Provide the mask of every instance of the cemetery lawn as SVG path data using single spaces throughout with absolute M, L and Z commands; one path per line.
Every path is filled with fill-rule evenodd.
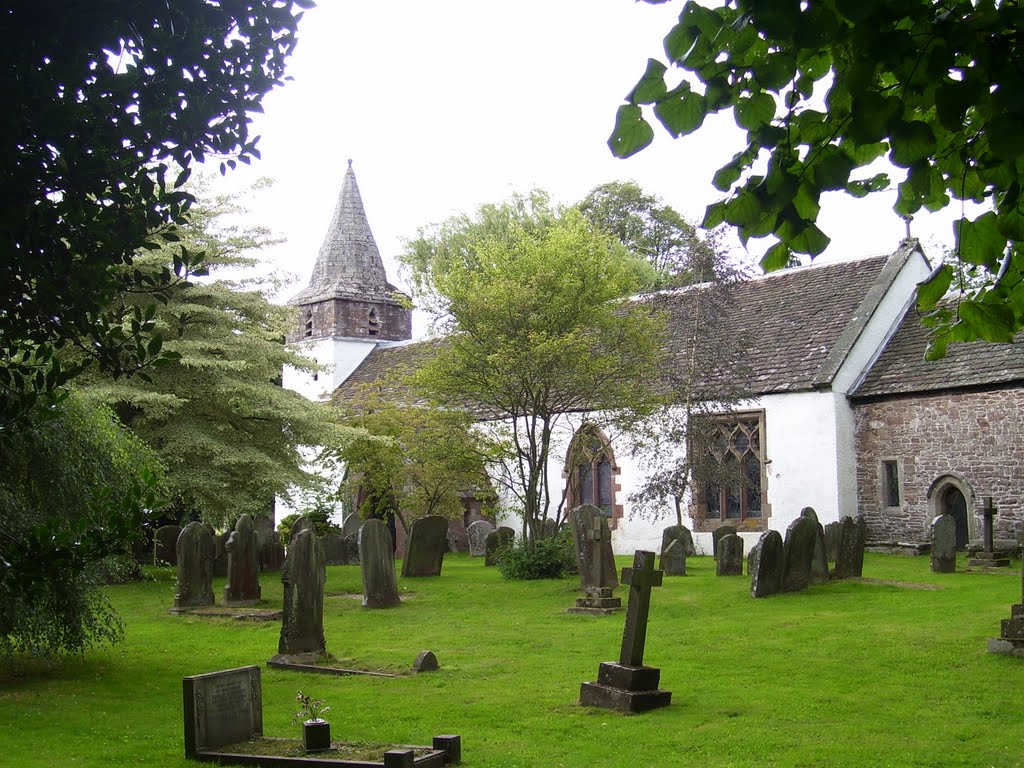
M 0 765 L 21 768 L 134 766 L 167 768 L 194 765 L 183 759 L 181 677 L 252 664 L 262 666 L 265 735 L 298 738 L 300 728 L 291 721 L 297 690 L 328 701 L 334 740 L 429 745 L 434 734 L 461 734 L 464 766 L 503 768 L 601 768 L 769 766 L 1024 766 L 1024 660 L 987 653 L 986 642 L 1022 595 L 1020 562 L 998 573 L 961 572 L 932 575 L 928 559 L 867 554 L 863 573 L 873 581 L 838 582 L 756 601 L 749 596 L 749 577 L 716 578 L 711 557 L 690 558 L 688 577 L 668 577 L 653 591 L 645 663 L 661 668 L 661 687 L 672 691 L 672 706 L 633 717 L 578 706 L 580 682 L 596 680 L 599 661 L 617 660 L 625 614 L 597 617 L 565 614 L 577 596 L 577 580 L 509 582 L 480 558 L 448 555 L 440 578 L 399 579 L 404 603 L 393 610 L 362 609 L 359 567 L 328 567 L 325 627 L 328 647 L 344 666 L 400 673 L 426 648 L 437 653 L 440 671 L 396 678 L 311 675 L 265 668 L 265 661 L 277 651 L 279 622 L 173 615 L 174 575 L 171 569 L 148 569 L 148 581 L 108 588 L 108 595 L 126 622 L 126 641 L 49 670 L 23 667 L 21 674 L 0 676 Z M 279 573 L 262 574 L 263 608 L 280 609 L 282 591 Z M 214 587 L 221 602 L 223 578 Z

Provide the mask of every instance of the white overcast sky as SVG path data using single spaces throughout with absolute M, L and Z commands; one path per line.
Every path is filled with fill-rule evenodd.
M 419 227 L 538 186 L 547 189 L 556 202 L 575 203 L 598 183 L 632 179 L 694 221 L 701 220 L 706 205 L 722 196 L 709 184 L 714 171 L 741 148 L 742 135 L 727 115 L 708 120 L 698 134 L 673 141 L 658 125 L 652 146 L 628 160 L 613 159 L 606 145 L 617 107 L 644 70 L 647 57 L 662 55 L 661 40 L 678 17 L 682 2 L 651 5 L 631 0 L 518 0 L 512 4 L 470 0 L 396 0 L 380 1 L 322 0 L 318 8 L 305 12 L 289 71 L 294 80 L 268 97 L 256 124 L 263 159 L 217 183 L 221 188 L 237 188 L 260 176 L 272 177 L 274 186 L 251 203 L 253 220 L 269 227 L 288 241 L 264 254 L 276 267 L 296 275 L 296 281 L 281 294 L 285 299 L 305 286 L 333 211 L 348 159 L 352 159 L 368 217 L 392 282 L 398 282 L 395 257 Z M 892 251 L 904 234 L 904 224 L 891 210 L 895 192 L 856 202 L 836 193 L 825 197 L 819 224 L 834 241 L 821 258 L 840 259 Z M 950 214 L 935 222 L 921 214 L 912 227 L 934 260 L 951 239 Z M 750 258 L 756 261 L 769 242 L 751 241 Z

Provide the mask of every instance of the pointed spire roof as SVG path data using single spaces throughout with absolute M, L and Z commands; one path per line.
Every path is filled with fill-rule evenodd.
M 335 298 L 388 299 L 395 288 L 388 283 L 382 260 L 367 219 L 352 166 L 352 160 L 349 160 L 341 192 L 329 227 L 320 250 L 309 285 L 290 300 L 290 304 L 306 304 Z

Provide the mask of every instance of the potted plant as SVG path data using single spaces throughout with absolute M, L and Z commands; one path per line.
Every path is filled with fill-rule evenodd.
M 300 704 L 300 709 L 294 713 L 293 722 L 302 721 L 303 729 L 303 744 L 305 751 L 310 752 L 323 751 L 331 748 L 330 723 L 321 717 L 331 710 L 323 700 L 315 699 L 298 691 L 296 699 Z

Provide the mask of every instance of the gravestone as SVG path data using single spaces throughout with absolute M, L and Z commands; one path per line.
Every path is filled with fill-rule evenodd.
M 232 531 L 227 531 L 215 535 L 215 556 L 213 568 L 213 575 L 216 577 L 227 577 L 227 568 L 228 554 L 226 548 L 226 544 L 231 535 Z
M 346 537 L 357 535 L 359 530 L 363 523 L 362 519 L 358 513 L 353 512 L 346 516 L 343 522 L 341 529 L 342 535 Z
M 278 652 L 279 656 L 301 656 L 314 660 L 323 654 L 326 649 L 323 626 L 324 589 L 326 578 L 325 560 L 322 544 L 312 530 L 304 530 L 291 539 L 281 577 L 284 587 L 282 618 Z
M 801 510 L 801 517 L 807 517 L 813 521 L 815 529 L 815 540 L 814 549 L 811 561 L 810 584 L 828 583 L 830 576 L 824 530 L 818 519 L 815 509 L 806 507 Z
M 198 754 L 263 735 L 261 671 L 257 665 L 192 676 L 183 678 L 184 748 L 186 759 L 195 760 Z
M 437 576 L 441 574 L 444 554 L 447 547 L 448 520 L 439 516 L 425 516 L 412 523 L 406 543 L 406 552 L 403 560 L 402 577 L 424 577 Z
M 739 533 L 736 527 L 731 525 L 721 525 L 712 532 L 713 555 L 717 560 L 719 542 L 725 535 L 735 535 Z
M 584 584 L 585 597 L 577 598 L 575 607 L 567 610 L 571 613 L 604 614 L 615 612 L 621 607 L 621 598 L 613 597 L 613 587 L 596 586 L 608 580 L 604 578 L 605 559 L 600 556 L 593 556 L 591 560 L 589 573 L 585 575 L 581 572 L 581 580 Z M 610 546 L 610 531 L 604 516 L 595 516 L 590 521 L 590 528 L 586 534 L 593 553 L 601 553 L 606 545 Z
M 501 526 L 488 534 L 486 541 L 485 566 L 495 566 L 497 562 L 496 554 L 501 547 L 513 544 L 515 533 L 513 529 L 505 526 Z
M 864 552 L 866 540 L 866 524 L 861 516 L 856 520 L 846 515 L 841 521 L 841 529 L 839 547 L 836 563 L 832 577 L 840 579 L 858 577 L 862 576 Z
M 313 531 L 315 534 L 315 527 L 312 519 L 304 515 L 302 515 L 295 519 L 292 525 L 289 536 L 289 545 L 300 532 L 307 530 Z
M 153 565 L 177 565 L 176 547 L 182 528 L 177 525 L 166 525 L 157 529 L 154 535 L 153 546 Z
M 618 584 L 613 552 L 610 537 L 597 539 L 592 538 L 595 530 L 595 520 L 601 520 L 604 529 L 608 530 L 608 521 L 599 508 L 589 505 L 584 505 L 571 510 L 569 517 L 575 548 L 577 569 L 580 577 L 581 587 L 585 592 L 589 589 L 604 588 L 614 589 Z M 601 558 L 600 571 L 601 580 L 595 583 L 594 578 L 597 558 Z
M 580 705 L 612 709 L 627 713 L 639 712 L 670 705 L 672 692 L 659 689 L 660 669 L 644 665 L 643 661 L 652 588 L 661 585 L 663 574 L 654 569 L 654 552 L 636 550 L 633 567 L 623 569 L 622 582 L 629 585 L 629 592 L 623 638 L 618 663 L 604 662 L 599 665 L 598 681 L 581 683 Z
M 1001 630 L 999 638 L 989 638 L 988 647 L 989 652 L 1011 655 L 1024 658 L 1024 568 L 1022 568 L 1021 593 L 1021 603 L 1013 604 L 1010 609 L 1011 615 L 1010 619 L 1001 620 Z
M 1009 566 L 1009 558 L 997 556 L 994 551 L 994 520 L 997 510 L 993 504 L 992 497 L 986 497 L 981 511 L 983 526 L 982 538 L 983 542 L 983 552 L 977 554 L 972 558 L 968 560 L 968 565 L 974 567 L 980 567 L 997 568 Z
M 667 546 L 663 546 L 660 557 L 659 565 L 664 574 L 668 576 L 686 576 L 686 557 L 685 546 L 679 538 L 669 540 Z
M 719 539 L 717 548 L 716 561 L 716 576 L 743 576 L 744 543 L 742 538 L 737 534 L 728 534 Z
M 261 593 L 258 577 L 259 569 L 258 565 L 259 549 L 257 536 L 252 519 L 248 514 L 241 514 L 225 546 L 228 557 L 227 582 L 224 588 L 224 603 L 229 606 L 250 605 L 259 601 Z
M 386 524 L 379 520 L 372 519 L 365 522 L 359 529 L 358 541 L 363 589 L 363 606 L 369 608 L 389 608 L 400 604 L 392 545 L 390 532 Z
M 841 523 L 837 521 L 828 523 L 824 527 L 824 532 L 826 553 L 826 557 L 829 562 L 833 563 L 837 561 L 842 527 Z
M 177 587 L 174 603 L 175 608 L 213 605 L 215 601 L 212 585 L 213 565 L 216 547 L 213 536 L 204 524 L 197 522 L 191 522 L 183 529 L 176 544 L 177 574 Z
M 661 552 L 664 552 L 671 540 L 681 540 L 683 547 L 683 554 L 687 557 L 691 557 L 696 555 L 696 551 L 691 531 L 686 526 L 680 525 L 674 525 L 664 528 L 662 535 L 662 539 Z
M 777 531 L 770 530 L 763 533 L 758 542 L 751 551 L 751 555 L 748 561 L 751 578 L 751 595 L 755 598 L 762 598 L 782 592 L 785 557 L 785 547 L 782 537 Z M 753 550 L 757 550 L 756 557 Z
M 416 673 L 435 671 L 439 669 L 439 665 L 436 656 L 432 651 L 424 650 L 415 659 L 412 666 L 412 670 Z
M 329 529 L 321 539 L 322 545 L 324 549 L 325 561 L 327 565 L 345 565 L 349 564 L 347 559 L 344 538 L 338 529 Z
M 791 592 L 804 590 L 809 586 L 811 577 L 811 567 L 816 541 L 816 525 L 810 518 L 801 516 L 792 521 L 787 528 L 784 545 L 784 563 L 782 591 Z
M 762 548 L 760 538 L 749 551 L 746 558 L 747 567 L 747 575 L 752 577 L 756 571 L 758 566 L 758 561 Z
M 358 542 L 358 534 L 343 537 L 343 544 L 345 551 L 345 557 L 348 565 L 360 565 L 360 560 Z M 390 539 L 390 530 L 389 533 L 389 541 Z
M 936 573 L 953 573 L 956 569 L 956 522 L 952 515 L 945 513 L 935 517 L 931 524 L 932 543 L 931 550 L 931 570 Z
M 262 545 L 260 552 L 260 567 L 262 572 L 279 571 L 283 566 L 285 555 L 285 547 L 281 544 L 278 532 L 277 534 L 276 530 L 267 542 Z
M 253 525 L 258 538 L 258 547 L 263 548 L 267 542 L 276 537 L 276 534 L 272 517 L 266 514 L 258 514 L 253 517 Z
M 469 554 L 473 557 L 482 557 L 486 556 L 486 538 L 495 528 L 490 522 L 483 520 L 477 520 L 470 524 L 467 531 L 468 535 Z

